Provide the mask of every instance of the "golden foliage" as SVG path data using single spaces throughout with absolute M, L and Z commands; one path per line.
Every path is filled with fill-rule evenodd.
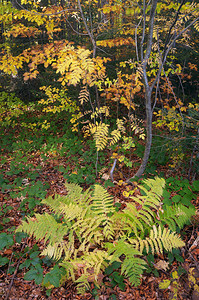
M 128 278 L 133 285 L 140 285 L 140 277 L 145 267 L 146 261 L 141 257 L 144 247 L 148 253 L 163 253 L 163 249 L 170 251 L 174 248 L 182 247 L 184 244 L 177 234 L 158 224 L 156 216 L 159 207 L 164 186 L 164 180 L 156 177 L 155 179 L 150 179 L 143 182 L 149 187 L 138 186 L 145 192 L 145 196 L 136 197 L 132 197 L 133 202 L 128 204 L 126 209 L 117 212 L 112 198 L 103 187 L 99 185 L 95 185 L 93 193 L 90 189 L 84 192 L 81 187 L 75 184 L 65 184 L 69 194 L 63 196 L 55 195 L 55 198 L 49 197 L 42 202 L 48 205 L 53 213 L 35 214 L 34 217 L 29 217 L 18 227 L 17 232 L 22 231 L 34 236 L 38 240 L 43 240 L 45 248 L 41 254 L 49 256 L 56 260 L 59 260 L 59 264 L 66 269 L 66 280 L 70 278 L 78 284 L 79 291 L 84 292 L 89 288 L 89 282 L 93 282 L 98 285 L 100 284 L 100 279 L 105 268 L 114 261 L 121 261 L 121 273 Z

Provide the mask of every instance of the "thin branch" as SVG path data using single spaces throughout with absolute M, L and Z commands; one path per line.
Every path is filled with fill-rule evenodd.
M 95 57 L 96 53 L 96 42 L 93 35 L 92 30 L 91 32 L 87 24 L 82 8 L 80 1 L 81 0 L 78 0 L 78 4 L 81 15 L 84 25 L 93 45 L 93 58 Z
M 178 19 L 180 12 L 181 9 L 185 2 L 185 0 L 183 0 L 179 7 L 175 17 L 175 19 L 170 27 L 169 31 L 166 38 L 164 47 L 163 52 L 163 59 L 164 57 L 164 53 L 166 52 L 166 48 L 169 43 L 171 36 L 171 31 L 172 29 L 175 25 L 178 20 Z
M 187 27 L 182 30 L 176 35 L 175 36 L 168 47 L 164 55 L 164 58 L 163 58 L 160 66 L 159 69 L 158 73 L 151 86 L 151 90 L 153 89 L 162 71 L 164 65 L 166 61 L 166 59 L 168 55 L 168 54 L 172 48 L 177 39 L 193 25 L 199 20 L 199 15 L 197 18 L 190 23 Z
M 112 166 L 110 173 L 110 176 L 113 183 L 114 181 L 113 175 L 114 171 L 115 167 L 116 167 L 117 159 L 115 159 Z
M 142 33 L 141 46 L 140 50 L 141 56 L 141 61 L 143 61 L 144 57 L 144 53 L 143 46 L 145 37 L 145 33 L 146 19 L 146 11 L 145 4 L 145 0 L 143 0 L 143 28 Z

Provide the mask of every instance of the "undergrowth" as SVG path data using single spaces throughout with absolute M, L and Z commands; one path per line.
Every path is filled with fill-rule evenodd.
M 171 217 L 163 210 L 158 221 L 156 215 L 161 209 L 161 198 L 165 183 L 164 179 L 156 177 L 155 179 L 149 179 L 144 181 L 145 186 L 138 186 L 145 194 L 135 197 L 131 195 L 131 201 L 124 210 L 118 210 L 114 205 L 113 199 L 101 185 L 95 185 L 93 192 L 89 189 L 84 192 L 80 186 L 73 184 L 65 184 L 68 191 L 67 196 L 55 195 L 55 198 L 49 197 L 41 202 L 50 207 L 52 213 L 35 214 L 34 218 L 29 217 L 18 227 L 17 232 L 24 232 L 35 237 L 37 241 L 43 240 L 46 246 L 41 254 L 58 261 L 58 265 L 61 269 L 60 284 L 71 278 L 77 285 L 77 289 L 79 293 L 83 293 L 90 288 L 89 283 L 93 282 L 99 287 L 103 273 L 108 266 L 115 262 L 121 262 L 121 274 L 129 280 L 132 285 L 138 286 L 140 283 L 140 277 L 146 267 L 146 262 L 144 258 L 144 253 L 161 253 L 165 250 L 170 252 L 174 249 L 185 245 L 172 226 L 171 229 L 164 227 L 165 215 L 167 219 L 181 228 L 186 224 L 189 218 L 195 212 L 190 209 L 185 210 L 183 206 L 174 206 Z M 45 279 L 43 285 L 47 284 Z

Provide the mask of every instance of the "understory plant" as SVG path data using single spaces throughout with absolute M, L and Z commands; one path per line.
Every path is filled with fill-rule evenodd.
M 37 241 L 42 240 L 46 248 L 40 253 L 57 261 L 59 266 L 65 269 L 65 273 L 60 280 L 60 284 L 71 278 L 77 285 L 78 292 L 83 293 L 88 290 L 91 282 L 98 286 L 102 283 L 103 275 L 106 268 L 114 262 L 121 262 L 121 274 L 128 279 L 131 284 L 136 286 L 140 285 L 141 275 L 146 267 L 146 263 L 144 255 L 150 253 L 161 253 L 165 250 L 169 252 L 176 248 L 183 247 L 184 243 L 176 232 L 164 226 L 165 222 L 164 213 L 161 206 L 161 198 L 165 182 L 163 178 L 156 177 L 155 179 L 148 179 L 144 181 L 144 185 L 138 187 L 143 192 L 138 197 L 130 196 L 130 202 L 126 204 L 126 208 L 119 210 L 112 197 L 101 185 L 95 185 L 94 190 L 88 189 L 84 192 L 82 188 L 76 184 L 65 184 L 69 194 L 63 196 L 57 195 L 48 198 L 42 201 L 45 204 L 50 207 L 51 213 L 36 214 L 33 218 L 29 217 L 18 227 L 17 232 L 22 231 L 34 236 Z M 171 217 L 172 220 L 177 219 L 179 215 L 186 223 L 186 211 L 176 206 Z M 169 220 L 169 214 L 167 214 L 165 219 Z M 161 211 L 161 216 L 157 217 Z

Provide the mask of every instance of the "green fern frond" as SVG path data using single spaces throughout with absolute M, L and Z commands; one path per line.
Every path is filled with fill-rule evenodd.
M 70 233 L 69 237 L 67 241 L 60 242 L 58 243 L 48 244 L 46 248 L 42 251 L 41 255 L 45 255 L 56 260 L 62 259 L 61 258 L 64 253 L 64 259 L 66 260 L 70 260 L 73 255 L 75 251 L 75 247 L 74 236 Z
M 134 233 L 137 237 L 139 230 L 144 231 L 144 228 L 142 223 L 139 217 L 138 219 L 138 215 L 139 216 L 143 217 L 142 216 L 141 214 L 139 215 L 139 213 L 135 206 L 129 203 L 127 203 L 127 208 L 123 213 L 121 216 L 123 219 L 125 216 L 125 222 L 127 226 L 128 224 L 130 228 L 129 229 L 131 235 L 131 232 L 135 232 Z
M 82 216 L 86 214 L 86 210 L 81 207 L 80 205 L 71 203 L 67 205 L 64 204 L 60 205 L 59 212 L 63 215 L 66 222 L 74 220 L 80 216 L 82 217 Z
M 99 251 L 92 251 L 94 252 L 87 253 L 80 258 L 85 262 L 86 268 L 86 269 L 90 270 L 93 269 L 93 276 L 95 281 L 97 281 L 97 278 L 98 276 L 101 272 L 103 270 L 108 266 L 108 262 L 106 261 L 110 260 L 110 256 L 108 255 L 107 251 L 101 250 L 97 250 Z
M 63 196 L 56 194 L 54 197 L 50 196 L 47 198 L 42 200 L 42 203 L 47 205 L 50 206 L 51 210 L 55 212 L 55 213 L 59 215 L 60 211 L 60 205 L 63 205 L 64 202 L 64 204 L 68 204 L 70 203 L 70 199 L 69 199 L 65 196 Z
M 65 186 L 67 190 L 68 194 L 67 193 L 67 198 L 69 198 L 71 203 L 71 199 L 73 203 L 75 202 L 83 206 L 88 206 L 91 201 L 90 196 L 91 198 L 91 193 L 92 193 L 90 189 L 87 189 L 84 193 L 83 190 L 78 184 L 72 183 L 65 183 Z
M 108 253 L 113 255 L 112 256 L 110 262 L 111 264 L 115 261 L 120 261 L 120 257 L 125 254 L 125 258 L 122 262 L 121 267 L 121 273 L 125 275 L 129 280 L 131 284 L 136 286 L 140 284 L 140 277 L 146 267 L 145 268 L 146 263 L 144 260 L 138 257 L 139 255 L 140 257 L 141 253 L 123 239 L 120 240 L 113 244 L 115 245 L 108 243 L 106 244 L 108 248 Z
M 101 186 L 99 185 L 95 185 L 93 196 L 93 203 L 91 207 L 91 208 L 94 212 L 96 214 L 101 216 L 103 220 L 102 222 L 103 230 L 103 235 L 108 239 L 112 239 L 114 235 L 114 232 L 113 223 L 110 217 L 115 211 L 115 209 L 113 206 L 113 199 L 111 195 Z
M 91 209 L 98 215 L 102 215 L 105 217 L 111 213 L 115 213 L 115 209 L 113 205 L 113 197 L 100 185 L 95 185 L 94 187 L 94 191 L 92 199 L 93 199 L 93 204 L 92 202 Z
M 100 226 L 101 222 L 102 224 L 103 218 L 99 216 L 97 217 L 91 217 L 84 219 L 80 219 L 76 221 L 72 227 L 72 229 L 76 232 L 77 236 L 81 242 L 81 244 L 79 250 L 80 251 L 85 251 L 87 248 L 86 246 L 88 245 L 88 249 L 90 244 L 90 243 L 101 244 L 104 238 L 99 226 Z
M 179 248 L 184 246 L 185 244 L 181 239 L 176 233 L 172 232 L 167 228 L 161 229 L 161 226 L 158 227 L 158 228 L 154 225 L 152 230 L 150 231 L 150 235 L 149 237 L 150 239 L 154 244 L 156 252 L 160 252 L 160 247 L 158 247 L 158 244 L 162 243 L 163 247 L 166 251 L 171 251 L 175 248 Z M 159 250 L 157 249 L 159 248 Z
M 66 278 L 69 279 L 70 279 L 71 276 L 72 279 L 74 283 L 75 281 L 75 277 L 76 269 L 73 263 L 68 261 L 65 258 L 59 265 L 63 267 L 64 267 L 64 268 L 66 271 Z
M 126 257 L 123 262 L 121 266 L 121 274 L 124 274 L 128 279 L 131 284 L 135 286 L 139 286 L 141 282 L 141 275 L 146 267 L 146 263 L 144 260 L 134 256 L 130 256 L 132 257 Z
M 119 240 L 114 242 L 115 243 L 106 243 L 106 247 L 108 248 L 108 254 L 111 255 L 112 255 L 110 262 L 111 263 L 113 263 L 115 261 L 120 261 L 120 257 L 123 255 L 127 256 L 128 257 L 132 257 L 130 256 L 136 255 L 140 256 L 142 254 L 137 250 L 130 244 L 125 241 L 125 238 L 123 238 Z
M 84 193 L 83 190 L 79 185 L 73 183 L 71 184 L 66 183 L 65 186 L 68 193 L 67 195 L 63 196 L 61 196 L 57 194 L 54 197 L 50 196 L 42 201 L 42 203 L 48 205 L 56 214 L 60 215 L 62 210 L 63 210 L 64 205 L 70 205 L 74 203 L 80 204 L 83 207 L 88 207 L 89 203 L 90 203 L 91 199 L 90 200 L 91 193 L 90 189 L 87 189 Z M 71 204 L 71 200 L 72 198 L 72 202 Z
M 161 178 L 156 176 L 155 179 L 146 179 L 142 181 L 150 190 L 150 192 L 152 193 L 152 197 L 154 193 L 155 194 L 159 197 L 161 197 L 163 193 L 163 190 L 165 186 L 165 182 L 164 178 Z M 146 192 L 147 196 L 149 196 L 147 191 L 146 190 L 143 186 L 139 187 L 144 190 Z
M 158 253 L 163 253 L 163 249 L 168 250 L 166 251 L 171 251 L 175 248 L 183 247 L 184 243 L 177 234 L 170 231 L 169 229 L 165 228 L 162 230 L 160 225 L 158 228 L 154 225 L 152 230 L 150 232 L 150 236 L 145 239 L 138 238 L 134 239 L 128 238 L 129 242 L 141 253 L 143 253 L 144 248 L 145 249 L 147 253 L 153 253 L 151 254 Z
M 149 188 L 147 189 L 141 185 L 137 186 L 145 193 L 144 197 L 139 195 L 135 197 L 133 196 L 129 197 L 133 200 L 134 203 L 127 203 L 127 207 L 124 212 L 124 216 L 126 217 L 126 223 L 130 225 L 137 237 L 138 233 L 138 230 L 144 231 L 146 229 L 146 225 L 149 226 L 153 223 L 155 222 L 155 216 L 154 211 L 158 211 L 157 210 L 160 205 L 160 201 L 161 201 L 160 197 L 162 196 L 163 188 L 165 183 L 164 179 L 160 178 L 157 177 L 155 180 L 151 179 L 144 180 L 144 184 Z
M 177 205 L 169 206 L 165 206 L 164 210 L 163 211 L 159 211 L 160 222 L 164 224 L 168 224 L 169 228 L 173 231 L 176 231 L 177 227 L 177 226 L 181 229 L 183 228 L 185 224 L 189 224 L 192 216 L 195 215 L 195 208 L 189 207 L 187 207 L 181 204 L 179 205 L 175 204 Z
M 66 248 L 64 244 L 64 242 L 62 243 L 53 243 L 53 246 L 52 244 L 48 244 L 48 245 L 41 253 L 41 255 L 48 256 L 48 257 L 53 259 L 58 260 L 62 257 L 63 252 L 63 250 L 65 254 L 66 252 Z
M 78 293 L 82 293 L 83 290 L 84 292 L 90 288 L 89 282 L 94 282 L 99 288 L 99 277 L 108 265 L 108 260 L 110 260 L 110 258 L 107 252 L 108 251 L 99 250 L 98 251 L 94 251 L 81 256 L 80 258 L 73 261 L 73 264 L 76 269 L 80 268 L 82 275 L 74 282 L 78 283 L 77 288 L 78 286 Z
M 88 291 L 90 288 L 90 286 L 87 280 L 87 275 L 82 275 L 79 279 L 78 277 L 78 281 L 77 280 L 75 281 L 77 284 L 76 291 L 77 289 L 77 294 L 79 294 L 84 295 L 86 291 Z M 79 284 L 78 282 L 79 280 L 80 282 Z

